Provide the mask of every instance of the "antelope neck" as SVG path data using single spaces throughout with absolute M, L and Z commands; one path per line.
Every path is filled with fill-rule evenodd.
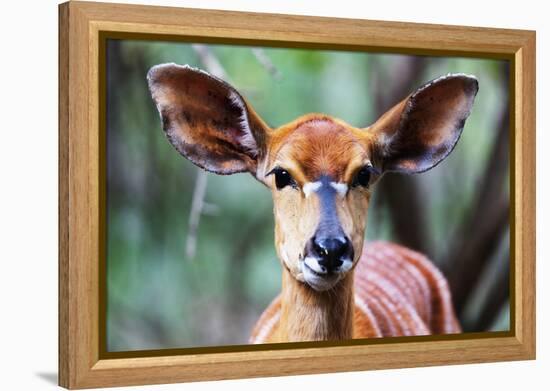
M 328 291 L 317 292 L 306 284 L 295 279 L 288 271 L 284 268 L 282 282 L 281 307 L 281 318 L 279 324 L 279 336 L 282 341 L 306 341 L 351 339 L 353 335 L 353 318 L 354 312 L 353 289 L 353 271 L 349 272 L 335 287 Z

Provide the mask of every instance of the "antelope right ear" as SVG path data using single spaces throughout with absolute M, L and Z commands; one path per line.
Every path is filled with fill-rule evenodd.
M 374 133 L 375 138 L 374 155 L 376 163 L 381 166 L 381 171 L 394 171 L 406 173 L 416 173 L 426 171 L 438 164 L 451 152 L 458 141 L 466 120 L 470 114 L 478 88 L 478 83 L 476 77 L 460 74 L 451 74 L 432 81 L 419 88 L 387 112 L 368 129 Z
M 147 77 L 151 94 L 161 116 L 163 128 L 169 140 L 179 153 L 201 168 L 219 174 L 230 174 L 247 171 L 255 175 L 259 159 L 264 155 L 269 129 L 237 91 L 227 83 L 201 70 L 187 66 L 181 66 L 174 64 L 165 64 L 155 66 L 149 70 Z

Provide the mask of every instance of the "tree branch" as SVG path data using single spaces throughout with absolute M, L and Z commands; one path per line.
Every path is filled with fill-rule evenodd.
M 205 203 L 204 201 L 206 193 L 207 181 L 207 172 L 199 168 L 197 170 L 197 175 L 194 188 L 190 214 L 189 213 L 188 228 L 188 232 L 186 242 L 186 250 L 185 248 L 186 257 L 191 260 L 196 256 L 197 236 L 200 219 Z
M 282 79 L 282 74 L 279 70 L 261 48 L 252 48 L 252 52 L 256 59 L 266 70 L 274 79 L 278 81 Z
M 210 73 L 217 77 L 228 81 L 227 73 L 216 56 L 208 46 L 201 44 L 193 44 L 192 47 L 195 52 L 199 58 L 200 61 L 209 73 Z
M 197 167 L 197 175 L 195 183 L 192 202 L 189 217 L 185 251 L 186 257 L 190 260 L 194 258 L 196 254 L 198 231 L 201 215 L 205 213 L 205 206 L 208 206 L 207 210 L 212 210 L 213 205 L 205 203 L 205 199 L 207 184 L 207 172 Z M 227 75 L 223 67 L 213 52 L 207 46 L 199 44 L 193 44 L 192 47 L 198 56 L 201 62 L 208 72 L 227 81 Z

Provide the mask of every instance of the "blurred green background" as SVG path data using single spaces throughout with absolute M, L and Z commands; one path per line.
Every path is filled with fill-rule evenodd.
M 109 39 L 107 46 L 107 351 L 118 351 L 244 344 L 257 317 L 280 290 L 280 267 L 274 251 L 272 205 L 270 191 L 246 173 L 226 177 L 203 173 L 176 152 L 164 136 L 159 118 L 147 88 L 146 73 L 151 66 L 167 62 L 189 64 L 222 76 L 240 91 L 269 125 L 276 127 L 309 112 L 324 112 L 356 126 L 366 126 L 424 82 L 451 72 L 475 74 L 481 86 L 472 113 L 454 153 L 434 169 L 419 176 L 386 175 L 376 186 L 367 225 L 367 240 L 388 239 L 426 253 L 441 268 L 449 280 L 457 311 L 464 331 L 509 330 L 509 207 L 508 62 L 485 59 L 416 56 L 339 51 L 268 48 L 222 45 L 198 45 Z

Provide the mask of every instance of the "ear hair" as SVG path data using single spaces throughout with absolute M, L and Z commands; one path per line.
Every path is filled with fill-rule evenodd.
M 257 157 L 258 151 L 258 145 L 249 126 L 248 111 L 244 103 L 244 99 L 235 91 L 231 91 L 229 97 L 233 105 L 240 108 L 241 112 L 238 118 L 238 122 L 244 131 L 239 139 L 239 143 L 251 153 L 255 157 Z

